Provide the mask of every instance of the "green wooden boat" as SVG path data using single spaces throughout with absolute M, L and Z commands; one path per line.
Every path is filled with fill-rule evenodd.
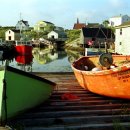
M 11 118 L 17 115 L 26 110 L 36 106 L 42 103 L 49 98 L 56 84 L 48 80 L 20 70 L 14 68 L 9 66 L 6 66 L 5 69 L 1 70 L 0 71 L 0 93 L 0 115 L 1 125 L 3 125 L 6 123 L 7 119 Z

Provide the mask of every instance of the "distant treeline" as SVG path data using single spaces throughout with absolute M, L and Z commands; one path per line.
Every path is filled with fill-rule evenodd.
M 67 43 L 69 43 L 75 40 L 80 37 L 80 34 L 81 30 L 66 30 L 67 35 L 68 39 L 66 42 Z
M 23 31 L 23 34 L 27 36 L 28 38 L 28 39 L 32 40 L 30 39 L 34 39 L 45 38 L 46 40 L 47 36 L 47 35 L 50 30 L 48 31 L 37 32 L 33 30 L 33 27 L 30 27 L 28 31 Z M 65 30 L 65 31 L 67 34 L 68 40 L 66 42 L 68 43 L 78 38 L 79 38 L 80 34 L 80 30 Z M 1 27 L 0 25 L 0 39 L 2 39 L 2 41 L 5 41 L 5 32 L 10 29 L 13 30 L 15 29 L 15 26 L 9 26 Z
M 28 31 L 23 31 L 23 34 L 29 37 L 29 39 L 36 38 L 41 36 L 45 33 L 44 32 L 40 32 L 38 33 L 34 31 L 33 32 L 33 28 L 31 26 Z M 17 27 L 13 26 L 9 26 L 1 27 L 0 25 L 0 39 L 2 39 L 2 41 L 5 41 L 5 32 L 10 29 L 13 30 Z

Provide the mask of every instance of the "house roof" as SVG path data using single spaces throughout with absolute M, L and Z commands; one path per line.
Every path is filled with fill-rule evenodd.
M 110 18 L 120 18 L 125 16 L 130 17 L 128 15 L 124 15 L 120 14 L 121 15 L 114 16 Z
M 20 30 L 10 29 L 12 31 L 16 33 L 20 33 Z
M 96 28 L 100 26 L 102 26 L 98 23 L 89 23 L 88 22 L 87 27 L 91 28 L 89 27 L 93 27 L 94 28 L 95 27 Z
M 53 24 L 53 23 L 46 21 L 42 21 L 48 24 Z
M 22 22 L 23 23 L 27 26 L 29 26 L 28 21 L 27 21 L 22 20 L 18 21 L 18 23 Z
M 77 23 L 74 24 L 73 29 L 83 29 L 81 28 L 86 27 L 86 24 L 84 23 L 80 23 L 78 17 L 77 19 Z
M 128 22 L 125 22 L 120 25 L 115 27 L 116 28 L 122 28 L 129 27 L 130 25 L 130 21 L 126 21 Z
M 111 17 L 112 18 L 121 18 L 122 16 L 123 15 L 120 15 Z
M 105 39 L 110 38 L 115 38 L 114 34 L 111 29 L 107 28 L 82 28 L 82 30 L 84 37 L 88 37 L 97 38 L 107 38 Z
M 75 23 L 73 29 L 83 29 L 81 28 L 86 27 L 86 24 L 82 23 Z

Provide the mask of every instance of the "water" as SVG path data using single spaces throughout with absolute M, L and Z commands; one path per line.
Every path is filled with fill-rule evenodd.
M 82 56 L 81 52 L 74 51 L 70 50 L 65 50 L 59 51 L 46 48 L 47 49 L 37 48 L 33 48 L 33 57 L 29 56 L 16 56 L 12 58 L 9 62 L 9 65 L 15 68 L 28 72 L 72 72 L 71 65 L 72 62 Z M 0 61 L 2 66 L 3 62 L 1 61 Z

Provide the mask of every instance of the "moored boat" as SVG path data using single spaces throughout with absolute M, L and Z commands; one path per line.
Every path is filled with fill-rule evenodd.
M 97 94 L 112 97 L 117 98 L 130 99 L 130 56 L 120 55 L 112 55 L 112 57 L 108 57 L 108 59 L 107 59 L 104 54 L 103 60 L 101 57 L 97 56 L 84 56 L 75 61 L 72 65 L 72 68 L 77 79 L 80 85 L 85 89 Z M 110 64 L 108 65 L 106 61 L 109 61 Z M 104 64 L 104 66 L 101 65 Z
M 24 21 L 21 19 L 21 13 L 20 16 L 20 21 L 18 21 L 19 23 L 19 27 L 18 28 L 20 32 L 20 36 L 18 40 L 16 41 L 15 42 L 15 53 L 19 55 L 32 55 L 32 48 L 33 50 L 32 42 L 27 35 L 23 34 L 23 31 L 26 31 L 23 29 L 23 25 L 22 27 Z
M 32 51 L 33 47 L 31 42 L 29 41 L 16 41 L 15 50 L 16 54 L 21 55 L 32 55 Z
M 0 85 L 1 83 L 0 92 L 0 114 L 1 126 L 4 126 L 6 123 L 7 119 L 11 118 L 25 111 L 26 110 L 36 106 L 42 103 L 48 99 L 53 91 L 54 88 L 56 84 L 46 79 L 33 75 L 33 74 L 22 71 L 9 66 L 6 66 L 4 70 L 0 70 Z

